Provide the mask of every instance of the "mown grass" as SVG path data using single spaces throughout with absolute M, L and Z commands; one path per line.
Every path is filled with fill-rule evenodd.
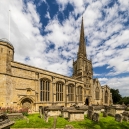
M 90 120 L 85 117 L 86 118 L 82 121 L 80 121 L 68 122 L 68 120 L 61 117 L 57 117 L 56 129 L 57 128 L 64 128 L 66 124 L 67 125 L 71 125 L 75 128 L 80 128 L 97 129 L 129 129 L 129 122 L 122 121 L 124 122 L 121 123 L 117 122 L 113 119 L 115 118 L 110 116 L 106 117 L 102 117 L 102 113 L 100 116 L 100 121 L 98 122 L 94 122 Z M 27 123 L 27 121 L 23 119 L 21 120 L 16 120 L 14 125 L 10 128 L 52 128 L 53 126 L 53 124 L 54 118 L 52 117 L 50 117 L 47 124 L 43 119 L 42 120 L 39 116 L 39 114 L 32 114 L 27 116 L 29 119 L 29 123 Z

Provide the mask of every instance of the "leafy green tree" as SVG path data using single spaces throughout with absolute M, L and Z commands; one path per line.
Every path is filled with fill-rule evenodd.
M 122 98 L 122 96 L 120 94 L 118 89 L 112 89 L 110 90 L 112 94 L 113 103 L 115 104 L 119 103 Z
M 122 99 L 118 102 L 121 104 L 123 103 L 127 105 L 128 103 L 129 105 L 129 97 L 125 97 L 121 98 Z

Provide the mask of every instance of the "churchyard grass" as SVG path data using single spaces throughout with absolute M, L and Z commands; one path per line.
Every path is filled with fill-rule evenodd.
M 85 120 L 81 121 L 68 122 L 68 120 L 61 117 L 57 117 L 56 129 L 57 128 L 64 128 L 66 124 L 67 125 L 71 125 L 75 128 L 79 128 L 92 129 L 128 129 L 129 127 L 129 122 L 124 121 L 121 123 L 115 121 L 114 117 L 109 116 L 105 117 L 102 117 L 102 113 L 100 116 L 100 121 L 98 122 L 94 122 L 86 118 L 86 117 L 85 115 Z M 20 120 L 16 120 L 14 125 L 10 128 L 51 128 L 53 127 L 53 123 L 54 119 L 53 117 L 49 117 L 49 119 L 47 123 L 42 119 L 40 118 L 39 114 L 30 114 L 27 116 L 29 119 L 29 123 L 24 119 Z

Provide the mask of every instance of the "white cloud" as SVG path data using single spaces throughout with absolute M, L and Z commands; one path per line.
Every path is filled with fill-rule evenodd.
M 119 78 L 116 77 L 112 78 L 99 78 L 100 81 L 102 85 L 108 84 L 107 85 L 111 87 L 109 88 L 119 89 L 120 94 L 123 96 L 129 96 L 129 91 L 128 93 L 129 89 L 129 77 L 117 77 Z
M 50 19 L 50 13 L 48 11 L 47 14 L 44 16 L 49 19 Z
M 69 15 L 68 19 L 64 19 L 61 24 L 57 16 L 58 12 L 51 20 L 51 11 L 48 4 L 46 0 L 43 0 L 37 4 L 40 6 L 44 2 L 47 6 L 47 12 L 45 16 L 50 20 L 43 31 L 47 32 L 47 35 L 42 36 L 40 32 L 43 23 L 40 23 L 41 18 L 39 14 L 36 9 L 36 7 L 33 2 L 29 2 L 28 1 L 26 5 L 22 0 L 5 0 L 0 2 L 0 24 L 1 22 L 0 31 L 0 38 L 8 38 L 8 9 L 12 10 L 11 11 L 11 41 L 14 46 L 15 50 L 15 60 L 21 62 L 26 63 L 60 73 L 67 75 L 69 74 L 69 67 L 72 67 L 72 58 L 76 59 L 76 55 L 77 53 L 79 40 L 81 19 L 82 15 L 84 19 L 85 33 L 88 39 L 87 46 L 87 51 L 88 57 L 92 56 L 93 66 L 95 67 L 99 67 L 107 65 L 107 71 L 110 67 L 111 71 L 104 73 L 104 72 L 100 75 L 97 73 L 94 75 L 100 77 L 100 81 L 106 82 L 113 87 L 116 87 L 118 84 L 116 79 L 110 79 L 106 80 L 106 76 L 113 76 L 117 75 L 121 73 L 129 73 L 129 58 L 128 54 L 129 48 L 129 27 L 122 24 L 128 21 L 128 17 L 124 17 L 120 15 L 119 11 L 125 11 L 129 12 L 129 0 L 124 0 L 126 1 L 119 0 L 119 4 L 115 3 L 112 7 L 103 8 L 113 1 L 109 0 L 94 1 L 88 0 L 56 0 L 57 4 L 58 4 L 61 11 L 65 10 L 68 3 L 72 5 L 74 9 Z M 54 48 L 50 50 L 50 44 L 54 44 Z M 120 84 L 127 86 L 122 80 Z M 31 60 L 25 61 L 26 56 Z M 105 78 L 102 78 L 101 76 L 105 75 Z M 117 86 L 119 89 L 121 85 Z M 74 20 L 76 16 L 77 20 Z

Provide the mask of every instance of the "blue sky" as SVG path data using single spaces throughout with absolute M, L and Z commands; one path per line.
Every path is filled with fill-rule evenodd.
M 15 56 L 14 60 L 20 62 L 55 72 L 65 75 L 70 76 L 72 75 L 72 59 L 76 60 L 77 53 L 78 49 L 80 30 L 82 15 L 84 20 L 85 37 L 87 48 L 86 47 L 87 53 L 89 59 L 92 58 L 94 74 L 94 78 L 98 78 L 103 86 L 106 84 L 115 89 L 119 89 L 120 93 L 124 96 L 129 96 L 129 7 L 129 0 L 64 0 L 5 0 L 0 2 L 0 38 L 9 38 L 8 29 L 9 10 L 11 10 L 10 15 L 10 40 L 13 45 L 15 49 Z

